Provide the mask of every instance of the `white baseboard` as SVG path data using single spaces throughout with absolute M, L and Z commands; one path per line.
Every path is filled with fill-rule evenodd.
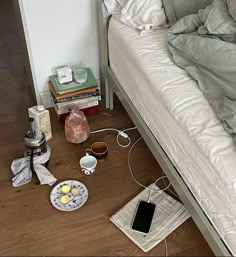
M 47 108 L 53 107 L 52 106 L 51 99 L 51 95 L 49 90 L 45 90 L 45 91 L 40 92 L 40 103 L 38 104 L 41 104 L 45 106 Z M 97 79 L 97 81 L 100 89 L 100 79 Z

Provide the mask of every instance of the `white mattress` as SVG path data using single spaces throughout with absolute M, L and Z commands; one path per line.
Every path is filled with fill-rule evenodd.
M 196 84 L 185 71 L 175 66 L 168 54 L 167 47 L 167 34 L 165 30 L 142 34 L 124 25 L 111 17 L 109 28 L 109 49 L 110 65 L 115 75 L 146 122 L 176 167 L 205 212 L 208 216 L 232 252 L 236 255 L 236 147 L 234 140 L 224 129 Z

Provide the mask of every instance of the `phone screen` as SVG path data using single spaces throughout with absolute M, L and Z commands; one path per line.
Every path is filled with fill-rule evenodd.
M 132 227 L 132 229 L 133 229 L 146 234 L 149 232 L 151 224 L 155 209 L 155 204 L 146 202 L 144 201 L 140 201 L 138 206 L 137 211 L 135 215 L 134 220 Z

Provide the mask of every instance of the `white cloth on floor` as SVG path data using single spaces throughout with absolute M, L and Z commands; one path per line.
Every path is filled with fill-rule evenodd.
M 32 177 L 32 172 L 30 166 L 30 156 L 25 156 L 27 157 L 17 159 L 12 162 L 11 169 L 14 175 L 15 175 L 12 179 L 12 184 L 15 188 L 16 187 L 23 185 L 31 181 Z M 57 180 L 51 173 L 43 164 L 44 164 L 49 160 L 51 152 L 51 148 L 47 145 L 47 151 L 43 154 L 39 156 L 34 156 L 33 160 L 34 168 L 34 169 L 41 184 L 41 185 L 46 184 L 52 186 Z

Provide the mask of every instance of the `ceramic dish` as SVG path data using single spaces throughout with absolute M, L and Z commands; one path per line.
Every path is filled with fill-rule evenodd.
M 68 180 L 60 183 L 53 188 L 50 195 L 50 200 L 53 206 L 58 209 L 62 211 L 73 211 L 78 209 L 84 205 L 88 198 L 88 191 L 86 186 L 82 183 L 78 181 L 74 180 Z M 69 185 L 70 189 L 69 191 L 65 193 L 63 189 L 61 189 L 66 187 L 64 186 L 68 187 Z M 75 193 L 73 196 L 72 192 L 76 192 L 76 196 Z M 74 190 L 72 189 L 78 189 L 76 190 L 72 191 Z

